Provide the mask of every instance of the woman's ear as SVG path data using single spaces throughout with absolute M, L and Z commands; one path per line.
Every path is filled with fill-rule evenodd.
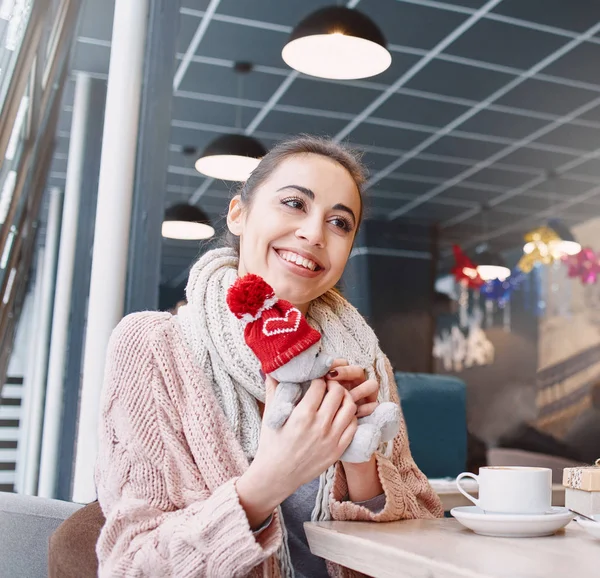
M 240 236 L 242 231 L 243 217 L 243 209 L 241 197 L 240 195 L 236 195 L 230 200 L 227 218 L 227 225 L 230 232 L 236 236 Z

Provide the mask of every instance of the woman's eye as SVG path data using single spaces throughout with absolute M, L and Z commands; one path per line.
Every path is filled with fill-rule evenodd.
M 295 209 L 303 209 L 304 207 L 304 203 L 301 199 L 297 198 L 286 198 L 288 199 L 284 199 L 280 202 L 285 205 Z
M 335 225 L 333 226 L 335 226 L 347 232 L 351 231 L 352 227 L 351 223 L 346 219 L 341 217 L 336 217 L 329 221 Z

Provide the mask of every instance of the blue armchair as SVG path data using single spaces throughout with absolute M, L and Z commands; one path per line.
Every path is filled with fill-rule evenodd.
M 396 372 L 395 376 L 402 409 L 407 428 L 412 455 L 416 463 L 428 478 L 455 477 L 466 469 L 467 455 L 466 396 L 466 384 L 458 378 L 429 374 L 419 374 Z

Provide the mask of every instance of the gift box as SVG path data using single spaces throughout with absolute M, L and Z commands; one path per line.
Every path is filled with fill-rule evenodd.
M 563 487 L 592 492 L 600 492 L 600 459 L 597 459 L 595 465 L 591 466 L 564 468 L 563 473 Z
M 581 514 L 591 517 L 600 514 L 600 492 L 589 492 L 570 488 L 566 488 L 565 493 L 565 506 L 570 509 Z

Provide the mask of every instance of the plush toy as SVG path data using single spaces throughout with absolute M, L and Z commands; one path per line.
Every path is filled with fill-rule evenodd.
M 306 392 L 312 380 L 323 377 L 331 368 L 334 358 L 321 349 L 321 334 L 310 326 L 300 311 L 289 302 L 277 298 L 272 288 L 260 276 L 248 274 L 236 281 L 228 291 L 227 302 L 231 312 L 245 324 L 244 331 L 246 343 L 257 356 L 264 372 L 279 382 L 273 399 L 268 408 L 264 417 L 266 424 L 275 429 L 282 427 L 298 402 Z M 352 441 L 341 457 L 342 461 L 359 463 L 368 461 L 381 442 L 391 441 L 399 430 L 400 409 L 394 402 L 382 402 L 370 416 L 359 418 L 357 431 Z

